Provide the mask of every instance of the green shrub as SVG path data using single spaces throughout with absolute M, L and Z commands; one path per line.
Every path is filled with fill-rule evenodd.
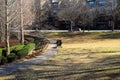
M 44 39 L 42 38 L 36 38 L 34 41 L 34 42 L 36 45 L 44 41 Z
M 21 50 L 24 46 L 25 45 L 17 45 L 15 48 L 16 52 L 17 51 Z
M 34 42 L 36 45 L 39 44 L 40 41 L 39 40 L 35 40 Z
M 6 51 L 6 49 L 4 47 L 2 50 L 2 56 L 7 56 Z
M 17 45 L 10 47 L 10 51 L 12 52 L 16 52 L 14 53 L 12 53 L 6 57 L 3 57 L 7 55 L 5 55 L 6 53 L 6 48 L 0 48 L 0 64 L 5 64 L 5 63 L 14 61 L 18 59 L 18 56 L 16 55 L 18 51 L 21 51 L 19 50 L 23 49 L 24 45 Z
M 1 56 L 0 59 L 0 64 L 4 64 L 8 62 L 7 59 L 7 57 Z
M 25 57 L 31 50 L 35 48 L 35 44 L 34 43 L 31 43 L 27 44 L 27 45 L 23 47 L 24 48 L 19 51 L 18 52 L 17 54 L 19 58 Z
M 2 56 L 0 56 L 0 61 L 1 63 Z
M 10 52 L 15 52 L 13 51 L 17 52 L 23 48 L 25 46 L 23 45 L 14 45 L 16 46 L 11 46 L 10 48 Z M 0 56 L 1 54 L 2 53 L 6 53 L 6 48 L 1 48 L 0 51 Z
M 0 56 L 2 56 L 2 49 L 0 49 Z
M 12 62 L 18 59 L 18 57 L 15 53 L 11 53 L 11 54 L 7 56 L 7 58 L 8 62 Z
M 10 47 L 10 50 L 13 51 L 17 51 L 21 50 L 24 46 L 25 45 L 17 45 Z

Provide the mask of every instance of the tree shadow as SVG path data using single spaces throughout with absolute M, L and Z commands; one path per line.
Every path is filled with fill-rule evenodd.
M 77 36 L 83 37 L 84 36 L 88 36 L 92 34 L 94 33 L 89 33 L 85 32 L 87 33 L 84 33 L 80 32 L 82 33 L 78 32 L 73 33 L 75 32 L 70 32 L 68 33 L 59 33 L 58 35 L 62 37 L 73 38 Z
M 114 32 L 116 33 L 112 32 L 114 33 L 108 33 L 100 35 L 100 38 L 103 39 L 120 39 L 120 32 Z
M 69 80 L 67 79 L 72 80 L 97 80 L 95 79 L 101 80 L 99 79 L 106 80 L 116 80 L 120 78 L 120 59 L 117 57 L 105 57 L 107 58 L 100 59 L 94 62 L 85 64 L 86 63 L 75 63 L 71 62 L 67 63 L 60 63 L 52 61 L 48 63 L 46 62 L 41 64 L 37 64 L 38 69 L 34 68 L 35 69 L 27 69 L 22 71 L 16 72 L 15 72 L 16 74 L 14 79 L 10 79 L 13 80 L 17 79 L 20 80 L 36 80 L 40 79 L 47 80 Z
M 59 37 L 72 38 L 80 36 L 79 37 L 89 36 L 95 33 L 91 33 L 85 32 L 87 33 L 77 32 L 72 32 L 64 33 L 65 32 L 61 33 L 52 34 L 48 33 L 45 33 L 46 37 L 48 34 L 49 37 L 53 37 L 54 34 L 54 37 Z

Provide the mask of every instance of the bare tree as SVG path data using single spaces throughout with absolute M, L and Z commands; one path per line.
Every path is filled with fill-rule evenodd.
M 15 6 L 16 2 L 16 0 L 11 0 L 13 1 L 9 0 L 5 0 L 5 4 L 4 5 L 5 9 L 4 10 L 5 16 L 4 20 L 5 24 L 5 37 L 6 51 L 7 49 L 6 55 L 9 55 L 10 53 L 10 46 L 9 42 L 10 36 L 10 26 L 13 21 L 17 18 L 18 12 L 19 11 L 15 8 L 16 4 Z
M 119 6 L 120 2 L 119 0 L 103 0 L 107 3 L 105 5 L 101 7 L 97 7 L 97 9 L 96 10 L 100 13 L 98 14 L 103 14 L 107 16 L 111 16 L 111 21 L 110 22 L 112 31 L 114 31 L 116 19 L 116 16 L 119 14 L 120 8 Z M 98 0 L 95 1 L 97 2 Z
M 15 7 L 16 1 L 17 0 L 11 0 L 13 1 L 9 0 L 4 0 L 2 6 L 3 6 L 1 14 L 2 13 L 4 13 L 3 17 L 1 17 L 1 20 L 3 20 L 3 24 L 5 27 L 5 31 L 4 29 L 5 37 L 4 35 L 5 39 L 6 48 L 7 52 L 6 55 L 9 55 L 10 53 L 10 46 L 9 42 L 10 36 L 10 26 L 11 24 L 17 17 L 18 12 L 17 11 Z M 3 33 L 2 32 L 2 34 L 3 34 Z
M 19 25 L 20 29 L 19 27 L 20 31 L 20 37 L 19 35 L 20 39 L 20 43 L 23 44 L 24 44 L 24 30 L 27 25 L 27 28 L 30 24 L 31 26 L 34 20 L 35 14 L 36 13 L 32 12 L 32 7 L 34 3 L 34 1 L 33 0 L 29 2 L 29 0 L 19 0 L 21 1 L 18 0 L 19 4 L 20 17 L 19 15 L 20 22 L 19 20 L 20 24 L 19 23 L 20 27 Z
M 112 22 L 111 20 L 112 26 L 112 31 L 114 31 L 116 19 L 117 15 L 119 14 L 120 6 L 119 7 L 120 1 L 118 0 L 114 0 L 112 4 L 111 14 L 112 16 Z
M 89 11 L 88 17 L 89 21 L 94 21 L 100 16 L 102 15 L 106 16 L 110 16 L 111 14 L 112 6 L 112 2 L 109 1 L 111 0 L 104 0 L 105 4 L 104 6 L 99 6 L 98 4 L 99 0 L 96 0 L 95 3 L 94 7 L 91 7 L 91 9 Z M 92 22 L 94 23 L 96 22 Z M 84 10 L 85 10 L 85 9 L 84 8 Z
M 71 31 L 73 31 L 72 28 L 75 24 L 75 20 L 77 19 L 78 20 L 82 23 L 83 27 L 83 33 L 85 29 L 85 25 L 86 27 L 89 22 L 90 24 L 90 22 L 93 18 L 92 12 L 91 14 L 90 11 L 90 7 L 85 0 L 74 0 L 76 1 L 72 0 L 70 0 L 64 1 L 64 0 L 60 2 L 60 10 L 58 14 L 58 17 L 63 20 L 70 20 L 71 22 Z
M 28 1 L 30 0 L 0 0 L 0 29 L 1 27 L 0 32 L 0 36 L 3 41 L 5 40 L 7 51 L 7 55 L 11 54 L 10 53 L 10 45 L 9 47 L 10 43 L 9 45 L 10 32 L 13 34 L 10 29 L 14 29 L 14 31 L 16 27 L 17 28 L 20 30 L 20 36 L 19 34 L 20 38 L 20 41 L 23 45 L 24 41 L 24 27 L 28 25 L 32 25 L 33 22 L 35 18 L 35 14 L 36 13 L 32 12 L 32 7 L 34 4 L 34 0 Z
M 41 27 L 45 20 L 46 22 L 47 19 L 49 15 L 50 17 L 51 11 L 51 0 L 35 0 L 33 7 L 33 10 L 32 8 L 34 15 L 35 13 L 35 18 L 34 22 L 37 27 L 38 29 L 38 27 L 41 28 Z
M 21 23 L 20 27 L 21 25 L 20 29 L 21 39 L 20 40 L 21 44 L 24 44 L 24 32 L 23 25 L 24 27 L 23 18 L 23 5 L 21 4 L 23 4 L 22 0 L 20 0 L 20 13 Z
M 4 16 L 5 18 L 4 9 L 5 9 L 4 6 L 4 0 L 0 0 L 0 41 L 3 42 L 5 41 L 5 36 L 4 38 L 5 34 L 5 28 L 4 25 L 5 27 L 4 22 Z
M 71 31 L 73 31 L 73 27 L 75 24 L 75 19 L 79 17 L 80 13 L 79 9 L 81 4 L 83 4 L 83 1 L 81 0 L 77 1 L 79 0 L 73 1 L 75 0 L 61 0 L 59 7 L 60 12 L 59 10 L 58 15 L 58 17 L 63 20 L 70 20 L 71 24 Z
M 5 40 L 6 46 L 7 50 L 6 48 L 7 52 L 6 54 L 9 55 L 10 54 L 10 50 L 9 39 L 9 20 L 8 13 L 9 15 L 8 8 L 8 0 L 5 0 Z
M 83 28 L 83 34 L 85 30 L 85 28 L 90 22 L 91 21 L 92 21 L 94 17 L 91 11 L 90 10 L 90 6 L 84 1 L 82 2 L 85 2 L 81 4 L 79 10 L 80 11 L 79 14 L 80 12 L 79 17 L 80 22 L 81 21 Z

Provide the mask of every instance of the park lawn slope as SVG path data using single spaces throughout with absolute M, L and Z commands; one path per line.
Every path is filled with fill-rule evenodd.
M 0 78 L 3 79 L 20 79 L 31 80 L 29 79 L 36 80 L 38 79 L 43 80 L 51 80 L 49 79 L 56 80 L 120 80 L 120 39 L 120 33 L 116 32 L 117 33 L 84 33 L 86 34 L 78 33 L 52 33 L 46 34 L 46 36 L 51 37 L 55 39 L 62 37 L 63 39 L 63 43 L 62 48 L 58 48 L 58 55 L 53 58 L 49 59 L 49 60 L 37 65 L 30 67 L 27 69 L 17 72 L 14 73 L 10 75 L 2 76 Z M 69 36 L 72 35 L 74 36 Z

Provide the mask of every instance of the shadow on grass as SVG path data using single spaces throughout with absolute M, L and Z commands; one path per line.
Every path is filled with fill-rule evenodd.
M 49 36 L 50 37 L 61 37 L 72 38 L 78 36 L 82 37 L 83 36 L 89 36 L 94 34 L 95 33 L 91 33 L 85 32 L 87 33 L 77 32 L 69 32 L 67 33 L 46 33 L 45 35 Z
M 47 35 L 49 37 L 55 37 L 53 38 L 57 37 L 56 38 L 62 37 L 67 38 L 73 38 L 78 37 L 82 38 L 80 37 L 85 38 L 98 39 L 120 39 L 120 32 L 86 32 L 84 33 L 80 32 L 70 32 L 66 33 L 48 33 L 44 34 Z
M 115 57 L 109 57 L 95 61 L 96 62 L 84 64 L 85 63 L 71 63 L 73 62 L 67 63 L 57 63 L 53 61 L 40 64 L 37 65 L 38 69 L 34 68 L 36 69 L 29 69 L 17 72 L 15 72 L 16 76 L 14 79 L 10 79 L 13 80 L 17 80 L 15 79 L 22 80 L 36 80 L 40 79 L 47 80 L 69 80 L 67 79 L 72 80 L 101 80 L 99 79 L 106 80 L 119 80 L 120 78 L 120 60 L 117 56 Z
M 120 32 L 112 32 L 114 33 L 110 32 L 112 33 L 101 34 L 100 37 L 100 38 L 105 39 L 120 39 Z
M 79 36 L 87 35 L 87 33 L 84 34 L 80 33 L 59 33 L 60 36 L 68 37 L 72 37 Z

